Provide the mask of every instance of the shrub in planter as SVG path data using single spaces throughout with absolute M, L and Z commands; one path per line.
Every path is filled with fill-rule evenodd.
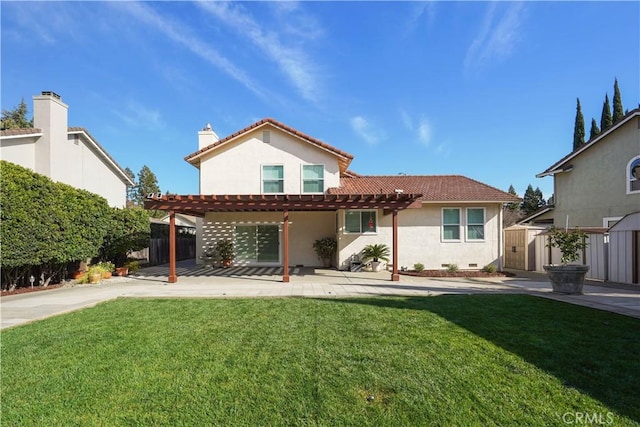
M 422 272 L 424 269 L 424 265 L 421 263 L 418 263 L 414 264 L 414 271 L 418 272 Z
M 389 262 L 390 249 L 386 244 L 372 244 L 366 246 L 363 250 L 361 255 L 361 259 L 365 262 L 371 262 L 371 264 L 373 271 L 380 271 L 381 267 L 380 259 L 384 261 Z
M 488 273 L 496 273 L 497 269 L 496 265 L 492 263 L 485 265 L 482 269 L 483 272 Z
M 337 249 L 337 242 L 335 238 L 331 237 L 326 237 L 321 239 L 315 240 L 313 247 L 318 258 L 323 261 L 323 265 L 326 269 L 331 266 L 332 261 Z
M 579 230 L 562 230 L 552 226 L 549 237 L 548 247 L 555 247 L 561 250 L 561 265 L 545 265 L 543 267 L 547 273 L 552 285 L 553 292 L 567 294 L 581 294 L 586 274 L 589 270 L 589 266 L 578 264 L 571 264 L 579 259 L 582 252 L 589 244 L 586 242 L 587 234 Z
M 458 268 L 457 264 L 448 264 L 447 268 L 447 272 L 452 273 L 453 273 L 457 272 L 459 268 Z

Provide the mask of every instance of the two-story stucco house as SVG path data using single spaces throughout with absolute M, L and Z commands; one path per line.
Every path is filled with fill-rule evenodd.
M 68 127 L 68 107 L 62 100 L 60 96 L 52 92 L 42 92 L 42 94 L 33 97 L 33 114 L 34 128 L 2 130 L 0 134 L 0 158 L 27 168 L 60 182 L 95 193 L 105 198 L 111 206 L 123 208 L 126 203 L 126 188 L 135 184 L 117 163 L 86 129 L 79 127 Z
M 346 270 L 367 244 L 383 243 L 393 248 L 392 279 L 396 280 L 399 266 L 412 266 L 420 261 L 428 269 L 441 269 L 452 263 L 463 269 L 478 269 L 492 263 L 501 268 L 502 249 L 502 204 L 517 201 L 512 195 L 463 176 L 362 176 L 347 170 L 354 156 L 273 119 L 264 119 L 222 139 L 208 126 L 199 133 L 199 150 L 184 158 L 200 171 L 200 195 L 155 197 L 144 204 L 148 207 L 199 216 L 198 255 L 222 238 L 233 239 L 236 250 L 235 264 L 275 266 L 317 266 L 321 264 L 313 249 L 314 240 L 329 236 L 337 238 L 338 250 L 333 265 Z
M 565 226 L 568 217 L 570 226 L 587 227 L 610 227 L 626 215 L 640 211 L 640 108 L 628 113 L 621 121 L 586 144 L 558 161 L 536 177 L 554 176 L 554 205 L 540 212 L 535 220 L 552 219 L 556 226 Z

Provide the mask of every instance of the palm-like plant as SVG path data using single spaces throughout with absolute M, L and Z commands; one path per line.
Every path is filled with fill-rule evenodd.
M 374 262 L 378 262 L 382 260 L 389 262 L 390 248 L 385 244 L 373 244 L 365 246 L 362 252 L 362 259 L 365 263 L 370 260 Z

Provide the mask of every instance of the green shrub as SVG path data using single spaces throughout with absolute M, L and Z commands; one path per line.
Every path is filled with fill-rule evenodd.
M 458 267 L 457 264 L 448 264 L 447 268 L 447 272 L 454 273 L 458 271 Z
M 424 269 L 424 265 L 421 263 L 415 263 L 413 267 L 414 267 L 414 271 L 419 272 L 423 271 Z
M 130 261 L 126 262 L 124 266 L 128 268 L 129 272 L 132 273 L 140 269 L 140 265 L 139 261 L 135 260 Z
M 486 265 L 482 268 L 483 273 L 484 272 L 489 273 L 495 273 L 497 270 L 497 268 L 495 264 L 491 263 Z
M 126 261 L 128 252 L 140 250 L 149 246 L 150 232 L 150 224 L 148 211 L 140 208 L 129 208 L 123 209 L 111 208 L 106 230 L 100 250 L 98 258 L 103 261 L 110 261 L 119 266 L 123 265 Z

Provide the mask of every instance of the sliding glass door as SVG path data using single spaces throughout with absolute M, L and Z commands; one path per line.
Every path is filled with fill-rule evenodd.
M 280 261 L 279 252 L 279 227 L 276 225 L 250 225 L 248 226 L 236 226 L 235 231 L 235 238 L 236 260 L 251 263 L 277 263 Z

